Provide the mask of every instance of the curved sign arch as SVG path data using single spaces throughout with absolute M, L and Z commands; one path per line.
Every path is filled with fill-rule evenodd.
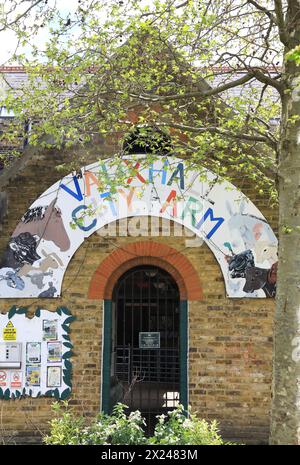
M 1 262 L 0 275 L 0 298 L 60 297 L 64 273 L 73 255 L 86 238 L 104 226 L 123 218 L 150 216 L 171 220 L 187 228 L 206 243 L 215 256 L 221 268 L 228 297 L 274 297 L 276 288 L 277 250 L 277 240 L 271 228 L 261 213 L 247 197 L 227 181 L 221 182 L 215 174 L 203 168 L 194 171 L 186 168 L 184 160 L 173 157 L 161 158 L 148 163 L 143 156 L 129 156 L 125 158 L 109 158 L 82 168 L 79 173 L 69 175 L 54 184 L 37 199 L 23 215 L 11 237 Z M 198 239 L 194 246 L 202 244 Z M 123 178 L 119 186 L 117 180 Z M 189 246 L 193 246 L 193 241 L 189 241 Z

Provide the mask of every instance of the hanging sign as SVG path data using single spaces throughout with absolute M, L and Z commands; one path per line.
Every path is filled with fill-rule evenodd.
M 46 298 L 59 297 L 64 274 L 73 255 L 87 237 L 107 225 L 122 219 L 147 216 L 160 217 L 183 226 L 207 244 L 217 259 L 223 274 L 227 295 L 231 297 L 274 297 L 276 288 L 277 254 L 277 239 L 264 217 L 249 199 L 227 181 L 220 182 L 218 176 L 203 168 L 196 170 L 187 169 L 184 161 L 175 157 L 162 157 L 151 163 L 141 156 L 116 157 L 104 160 L 85 167 L 78 173 L 68 175 L 52 186 L 37 199 L 24 214 L 14 230 L 2 259 L 0 271 L 0 298 Z

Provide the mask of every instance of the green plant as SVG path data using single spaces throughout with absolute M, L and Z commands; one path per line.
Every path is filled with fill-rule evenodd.
M 50 434 L 44 437 L 44 443 L 51 445 L 65 445 L 69 444 L 76 445 L 144 445 L 148 444 L 163 445 L 222 445 L 226 444 L 219 434 L 216 421 L 209 423 L 207 421 L 198 419 L 195 415 L 185 411 L 182 405 L 164 415 L 158 416 L 158 422 L 152 437 L 146 438 L 144 431 L 145 421 L 138 410 L 126 415 L 127 406 L 119 403 L 115 406 L 111 415 L 101 413 L 94 419 L 90 421 L 83 417 L 78 415 L 69 407 L 68 402 L 54 402 L 53 407 L 56 417 L 50 421 Z
M 183 406 L 179 405 L 175 410 L 168 412 L 168 416 L 162 415 L 158 417 L 158 422 L 155 428 L 154 435 L 150 440 L 152 444 L 158 444 L 162 445 L 166 444 L 170 445 L 174 444 L 179 445 L 223 445 L 225 444 L 219 433 L 216 420 L 215 420 L 210 423 L 203 419 L 198 419 L 195 414 L 185 411 Z
M 96 420 L 90 426 L 86 428 L 83 435 L 82 444 L 100 444 L 123 445 L 141 445 L 146 444 L 146 438 L 142 426 L 146 424 L 139 411 L 136 411 L 126 415 L 125 411 L 127 406 L 118 402 L 114 408 L 111 416 L 102 413 L 98 415 Z
M 57 416 L 50 421 L 50 434 L 45 436 L 43 440 L 46 444 L 57 445 L 67 445 L 65 444 L 80 445 L 96 444 L 131 445 L 146 444 L 146 440 L 142 426 L 146 424 L 139 411 L 132 412 L 127 416 L 125 412 L 126 406 L 120 403 L 115 406 L 111 416 L 101 413 L 89 424 L 87 419 L 78 415 L 69 407 L 68 402 L 56 402 L 51 406 Z
M 46 444 L 57 445 L 77 445 L 82 443 L 82 438 L 85 420 L 80 416 L 78 417 L 70 408 L 67 401 L 61 402 L 54 402 L 52 405 L 52 409 L 57 416 L 50 421 L 51 430 L 50 428 L 51 434 L 44 437 L 43 440 Z

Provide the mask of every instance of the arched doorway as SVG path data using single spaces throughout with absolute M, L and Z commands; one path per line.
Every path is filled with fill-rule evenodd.
M 139 410 L 146 419 L 148 431 L 151 432 L 157 415 L 165 413 L 175 407 L 181 402 L 180 393 L 180 297 L 178 287 L 173 277 L 166 271 L 156 266 L 150 265 L 141 265 L 130 269 L 121 276 L 116 283 L 113 291 L 112 308 L 111 353 L 110 409 L 120 400 L 128 406 L 130 411 Z

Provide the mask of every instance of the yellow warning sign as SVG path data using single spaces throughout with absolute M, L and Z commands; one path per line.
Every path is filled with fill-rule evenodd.
M 16 328 L 14 327 L 12 322 L 10 321 L 9 321 L 6 326 L 3 330 L 3 340 L 6 341 L 15 341 L 17 336 Z

